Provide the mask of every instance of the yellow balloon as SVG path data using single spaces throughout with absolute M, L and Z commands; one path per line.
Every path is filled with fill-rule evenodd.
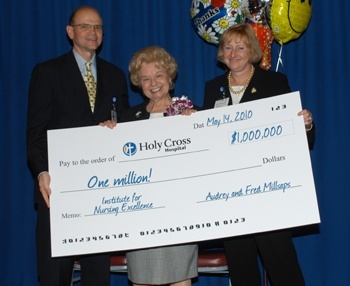
M 312 9 L 311 0 L 272 0 L 272 4 L 270 10 L 270 22 L 271 28 L 274 34 L 277 41 L 281 44 L 283 44 L 295 39 L 299 38 L 306 29 L 309 23 L 311 16 Z

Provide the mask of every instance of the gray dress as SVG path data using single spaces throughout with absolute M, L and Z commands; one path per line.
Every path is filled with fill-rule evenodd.
M 198 276 L 198 245 L 178 245 L 176 246 L 170 246 L 131 251 L 126 254 L 127 259 L 128 275 L 129 280 L 136 284 L 150 284 L 157 285 L 174 283 L 193 278 Z M 148 113 L 146 109 L 148 101 L 146 101 L 124 112 L 122 122 L 149 119 L 163 117 L 164 113 Z M 139 113 L 141 115 L 137 118 L 134 116 Z
M 127 253 L 128 276 L 129 280 L 136 284 L 151 284 L 156 285 L 173 283 L 178 282 L 198 276 L 197 268 L 198 254 L 198 245 L 180 245 L 178 246 L 171 246 L 132 251 Z

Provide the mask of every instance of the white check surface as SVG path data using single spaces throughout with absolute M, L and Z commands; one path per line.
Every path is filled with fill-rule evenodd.
M 299 92 L 288 94 L 227 107 L 198 112 L 189 116 L 177 116 L 119 124 L 112 130 L 99 126 L 48 131 L 49 151 L 49 169 L 51 176 L 51 216 L 52 256 L 60 256 L 142 248 L 206 240 L 318 223 L 320 222 L 312 170 L 303 119 L 296 114 L 302 109 Z

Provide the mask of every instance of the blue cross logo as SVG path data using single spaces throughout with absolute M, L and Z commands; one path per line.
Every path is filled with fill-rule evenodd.
M 135 143 L 131 142 L 126 143 L 123 147 L 123 151 L 126 156 L 132 156 L 137 152 L 137 148 Z

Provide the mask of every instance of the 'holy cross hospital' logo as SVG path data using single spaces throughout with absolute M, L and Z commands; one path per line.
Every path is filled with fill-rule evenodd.
M 161 151 L 167 153 L 174 153 L 184 151 L 188 148 L 186 147 L 191 144 L 191 138 L 186 138 L 176 139 L 168 138 L 163 141 L 159 141 L 155 140 L 147 142 L 141 142 L 137 143 L 138 147 L 134 142 L 127 142 L 123 147 L 123 153 L 127 156 L 132 156 L 136 154 L 137 151 L 142 152 L 146 151 L 155 152 L 159 152 Z
M 123 147 L 123 151 L 126 156 L 132 156 L 137 152 L 137 148 L 135 143 L 131 142 L 126 143 Z

